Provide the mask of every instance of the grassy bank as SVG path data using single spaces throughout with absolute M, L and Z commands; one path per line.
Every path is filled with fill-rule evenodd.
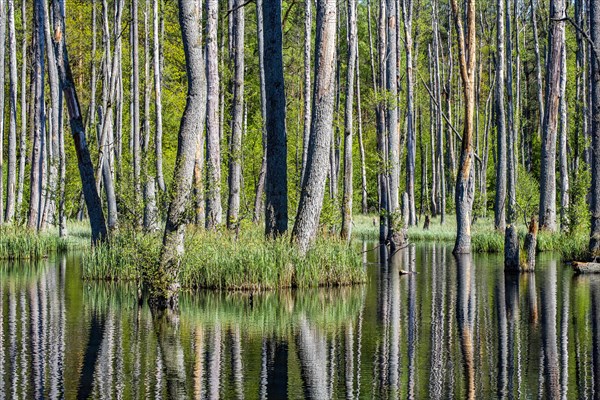
M 564 260 L 585 259 L 589 238 L 589 232 L 578 232 L 568 234 L 540 232 L 537 239 L 537 251 L 542 252 L 559 252 Z M 494 229 L 492 218 L 479 218 L 472 226 L 472 251 L 478 253 L 501 253 L 504 249 L 504 235 Z M 421 220 L 419 226 L 408 228 L 408 237 L 411 242 L 441 242 L 454 243 L 456 236 L 456 221 L 454 215 L 447 215 L 445 224 L 441 226 L 439 217 L 431 219 L 429 230 L 423 230 Z M 378 216 L 371 215 L 365 216 L 355 216 L 355 223 L 354 234 L 359 238 L 370 240 L 379 240 Z M 522 244 L 527 232 L 526 224 L 520 223 L 518 227 L 519 239 Z
M 209 232 L 190 228 L 186 237 L 185 252 L 180 279 L 182 286 L 189 288 L 204 288 L 238 290 L 257 290 L 292 287 L 336 286 L 364 282 L 366 278 L 360 255 L 337 238 L 319 238 L 305 256 L 300 255 L 295 247 L 290 245 L 290 240 L 288 236 L 272 241 L 266 241 L 261 227 L 248 226 L 238 234 L 226 231 Z M 109 246 L 100 246 L 83 257 L 84 277 L 91 280 L 139 280 L 145 274 L 152 276 L 159 257 L 161 238 L 160 234 L 144 235 L 128 231 L 115 236 Z
M 40 233 L 30 230 L 23 226 L 13 225 L 4 225 L 0 226 L 0 259 L 30 259 L 43 258 L 54 252 L 79 249 L 83 249 L 89 246 L 91 238 L 89 226 L 86 222 L 68 222 L 67 231 L 68 233 L 66 237 L 60 237 L 57 228 L 52 227 Z

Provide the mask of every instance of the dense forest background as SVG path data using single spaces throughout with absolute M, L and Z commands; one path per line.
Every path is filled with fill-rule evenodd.
M 141 226 L 149 199 L 146 182 L 157 179 L 156 202 L 159 217 L 166 214 L 168 186 L 173 175 L 179 125 L 186 101 L 186 71 L 176 0 L 128 1 L 113 0 L 67 0 L 65 5 L 67 41 L 74 81 L 83 108 L 87 139 L 95 167 L 102 157 L 108 158 L 114 180 L 119 222 L 130 221 Z M 590 59 L 592 51 L 586 38 L 588 30 L 587 1 L 567 2 L 565 13 L 570 22 L 551 20 L 550 1 L 476 1 L 475 119 L 474 123 L 475 191 L 473 218 L 492 216 L 495 198 L 498 151 L 497 123 L 498 113 L 498 27 L 504 30 L 506 76 L 503 90 L 509 146 L 514 151 L 516 191 L 516 222 L 524 223 L 538 211 L 540 198 L 542 121 L 540 117 L 546 94 L 549 29 L 560 22 L 565 30 L 563 76 L 556 154 L 558 219 L 562 230 L 587 229 L 590 224 L 586 197 L 590 182 L 589 164 L 590 124 Z M 358 48 L 354 102 L 353 177 L 354 212 L 376 213 L 379 207 L 377 175 L 384 163 L 377 149 L 377 107 L 381 102 L 398 105 L 400 194 L 407 190 L 408 174 L 414 174 L 414 201 L 417 217 L 454 213 L 454 195 L 464 115 L 456 28 L 450 3 L 443 0 L 396 0 L 397 90 L 381 90 L 380 66 L 388 61 L 381 58 L 381 11 L 387 4 L 362 0 L 356 3 Z M 227 211 L 229 158 L 240 157 L 242 169 L 239 221 L 260 218 L 262 207 L 261 168 L 263 164 L 263 122 L 256 1 L 218 1 L 216 42 L 219 92 L 220 192 L 223 214 Z M 3 59 L 0 131 L 2 135 L 2 219 L 5 215 L 9 171 L 11 118 L 9 56 L 16 56 L 15 128 L 17 144 L 17 193 L 23 192 L 14 216 L 19 221 L 26 219 L 31 187 L 32 150 L 34 142 L 33 79 L 36 63 L 33 1 L 1 0 L 3 21 L 13 7 L 15 34 L 11 48 L 10 23 L 3 25 Z M 299 201 L 305 132 L 306 98 L 313 88 L 305 78 L 314 79 L 314 49 L 306 49 L 305 30 L 309 26 L 309 45 L 315 41 L 315 23 L 312 2 L 282 1 L 283 56 L 286 102 L 287 155 L 289 210 L 295 210 Z M 349 45 L 348 4 L 339 2 L 337 18 L 334 123 L 327 188 L 321 222 L 338 228 L 341 224 L 344 119 Z M 53 147 L 52 95 L 49 83 L 45 87 L 45 137 L 42 141 L 42 198 L 49 198 L 47 223 L 57 222 L 62 188 L 50 178 L 57 173 L 60 156 Z M 84 211 L 75 153 L 69 135 L 64 140 L 65 158 L 64 217 L 81 217 Z M 241 50 L 243 62 L 242 137 L 240 155 L 230 149 L 234 113 L 235 52 Z M 196 218 L 203 224 L 206 187 L 206 155 L 199 153 L 195 173 Z M 113 132 L 103 146 L 100 142 L 107 106 L 111 107 Z M 207 41 L 208 2 L 202 6 L 202 37 Z M 413 150 L 415 157 L 414 172 L 409 172 L 406 155 Z M 237 49 L 235 37 L 242 24 L 243 49 Z M 111 76 L 116 73 L 116 95 L 111 94 Z M 68 132 L 68 118 L 61 117 L 64 132 Z M 498 20 L 499 5 L 504 8 L 505 18 Z M 408 70 L 414 87 L 408 92 Z M 200 152 L 206 153 L 204 133 Z M 162 119 L 157 118 L 159 95 Z M 24 158 L 24 171 L 18 168 Z

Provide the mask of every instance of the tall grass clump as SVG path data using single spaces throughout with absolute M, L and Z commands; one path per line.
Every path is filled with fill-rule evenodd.
M 74 230 L 80 236 L 70 235 L 64 237 L 60 237 L 57 230 L 53 228 L 43 232 L 37 232 L 20 225 L 2 225 L 0 228 L 0 259 L 34 259 L 45 258 L 52 252 L 80 249 L 84 248 L 90 244 L 89 227 L 87 237 L 79 225 L 74 225 Z
M 266 240 L 260 227 L 251 226 L 237 233 L 226 231 L 208 231 L 189 228 L 186 236 L 185 249 L 180 278 L 181 286 L 188 288 L 205 288 L 229 290 L 263 290 L 294 287 L 337 286 L 363 282 L 367 279 L 360 256 L 346 243 L 336 238 L 318 238 L 306 255 L 302 256 L 294 245 L 290 245 L 290 239 L 287 235 L 274 240 Z M 99 246 L 83 258 L 84 278 L 99 280 L 141 280 L 145 276 L 152 276 L 158 263 L 161 241 L 158 234 L 144 235 L 130 231 L 117 233 L 106 245 Z

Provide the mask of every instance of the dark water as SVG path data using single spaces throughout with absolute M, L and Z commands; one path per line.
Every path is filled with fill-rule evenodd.
M 540 256 L 536 274 L 505 276 L 500 256 L 464 256 L 456 260 L 447 246 L 429 245 L 412 246 L 394 255 L 390 263 L 379 263 L 380 250 L 364 254 L 370 283 L 359 287 L 257 294 L 204 292 L 182 295 L 179 313 L 154 314 L 136 305 L 134 287 L 124 285 L 90 284 L 81 281 L 80 257 L 70 254 L 33 264 L 20 262 L 0 264 L 0 398 L 224 398 L 433 398 L 598 398 L 600 394 L 600 276 L 574 277 L 571 271 L 552 256 Z M 399 276 L 400 269 L 418 271 L 415 275 Z

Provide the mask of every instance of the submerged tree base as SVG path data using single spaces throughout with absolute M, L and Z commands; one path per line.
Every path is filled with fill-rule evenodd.
M 286 236 L 273 240 L 265 240 L 262 228 L 253 226 L 242 230 L 238 233 L 227 231 L 211 232 L 189 228 L 186 235 L 185 252 L 182 262 L 180 281 L 182 288 L 204 288 L 228 290 L 264 290 L 295 287 L 339 286 L 366 282 L 366 275 L 360 254 L 338 238 L 318 238 L 306 255 L 301 255 L 298 249 L 290 244 L 290 237 Z M 145 235 L 130 231 L 123 231 L 117 235 L 106 245 L 99 246 L 83 257 L 84 278 L 89 280 L 138 281 L 153 279 L 159 255 L 161 239 L 159 235 Z

